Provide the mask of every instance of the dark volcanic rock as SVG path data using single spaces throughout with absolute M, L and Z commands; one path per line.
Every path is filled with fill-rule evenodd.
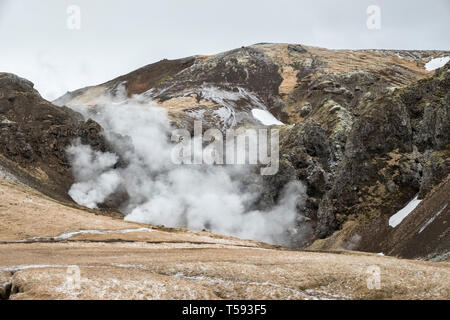
M 280 152 L 287 163 L 280 167 L 281 182 L 287 180 L 285 168 L 294 175 L 307 183 L 309 197 L 304 214 L 316 222 L 316 237 L 321 238 L 328 237 L 343 226 L 346 222 L 355 218 L 367 226 L 384 217 L 384 221 L 401 208 L 418 193 L 421 199 L 436 185 L 450 173 L 450 69 L 448 64 L 429 79 L 421 80 L 416 84 L 396 90 L 391 93 L 374 100 L 363 100 L 354 106 L 343 100 L 341 105 L 329 100 L 314 110 L 305 122 L 281 129 Z M 388 223 L 377 229 L 365 229 L 366 234 L 360 242 L 359 250 L 382 251 L 383 247 L 366 245 L 374 234 L 388 228 Z M 321 82 L 324 88 L 340 86 L 334 84 Z M 271 177 L 271 183 L 277 185 L 276 179 Z M 364 87 L 364 81 L 360 80 L 359 85 Z M 347 108 L 352 109 L 355 113 L 349 112 Z
M 367 212 L 376 212 L 381 215 L 388 216 L 392 215 L 417 194 L 422 198 L 437 184 L 443 180 L 450 172 L 450 102 L 450 64 L 446 64 L 433 78 L 424 80 L 412 86 L 397 90 L 392 94 L 365 105 L 363 114 L 358 118 L 353 126 L 346 145 L 345 158 L 338 170 L 333 186 L 319 210 L 321 225 L 325 226 L 340 214 L 349 215 Z M 333 223 L 328 227 L 322 228 L 318 235 L 327 236 L 333 232 L 336 227 Z
M 4 167 L 24 183 L 34 187 L 43 192 L 57 199 L 68 200 L 67 192 L 73 182 L 70 170 L 70 165 L 65 152 L 67 146 L 76 138 L 80 138 L 83 143 L 92 145 L 95 149 L 105 151 L 109 148 L 101 134 L 101 127 L 95 122 L 91 120 L 84 122 L 81 115 L 65 107 L 58 107 L 43 99 L 34 88 L 31 82 L 11 74 L 0 73 L 0 166 Z
M 176 79 L 171 79 L 159 85 L 156 89 L 158 93 L 155 97 L 163 101 L 184 92 L 198 88 L 211 86 L 224 88 L 228 90 L 240 87 L 246 88 L 252 92 L 257 93 L 259 97 L 266 105 L 270 106 L 274 104 L 274 99 L 278 94 L 278 88 L 282 80 L 278 72 L 278 66 L 266 57 L 263 52 L 255 48 L 245 47 L 220 54 L 195 64 L 178 75 Z M 202 91 L 198 92 L 198 99 L 202 99 Z

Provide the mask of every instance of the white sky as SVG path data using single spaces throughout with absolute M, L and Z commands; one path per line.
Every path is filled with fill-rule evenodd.
M 36 87 L 45 98 L 52 100 L 70 90 L 103 82 L 150 63 L 166 58 L 172 59 L 198 54 L 211 54 L 261 42 L 277 42 L 300 43 L 331 48 L 450 49 L 450 0 L 417 1 L 413 0 L 320 0 L 309 1 L 293 0 L 225 0 L 157 0 L 0 0 L 0 71 L 13 72 L 34 82 Z M 369 5 L 378 5 L 381 10 L 381 30 L 369 30 L 366 25 L 368 16 L 366 10 Z M 67 28 L 67 9 L 68 5 L 78 5 L 81 10 L 81 30 L 71 30 Z

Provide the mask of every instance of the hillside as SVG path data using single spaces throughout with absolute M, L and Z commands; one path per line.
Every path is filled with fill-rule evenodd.
M 276 126 L 280 131 L 280 171 L 275 175 L 258 179 L 248 174 L 244 180 L 259 193 L 254 206 L 259 209 L 277 206 L 284 186 L 293 181 L 302 181 L 307 193 L 293 226 L 300 231 L 291 236 L 288 245 L 295 248 L 343 248 L 427 259 L 434 247 L 425 252 L 392 251 L 395 240 L 388 240 L 394 232 L 386 221 L 418 195 L 423 200 L 450 172 L 449 64 L 437 70 L 429 70 L 428 63 L 439 57 L 448 56 L 450 52 L 438 51 L 367 50 L 331 50 L 295 44 L 267 44 L 263 43 L 237 49 L 211 56 L 198 56 L 177 60 L 165 60 L 149 65 L 101 85 L 80 89 L 69 93 L 53 102 L 58 105 L 66 105 L 95 118 L 101 111 L 101 106 L 111 99 L 118 108 L 136 100 L 143 106 L 156 104 L 166 110 L 173 126 L 192 130 L 193 120 L 201 120 L 205 129 L 211 127 L 226 128 Z M 124 191 L 111 202 L 116 205 L 129 196 L 129 191 Z M 430 220 L 433 210 L 429 210 L 426 218 Z M 448 232 L 448 226 L 438 232 Z
M 450 122 L 450 63 L 430 71 L 429 62 L 450 55 L 447 51 L 331 50 L 294 44 L 258 44 L 210 56 L 197 56 L 176 60 L 162 60 L 97 86 L 79 89 L 51 102 L 44 100 L 29 81 L 8 73 L 0 73 L 0 299 L 450 299 L 450 270 L 449 266 Z M 193 120 L 201 121 L 204 128 L 270 128 L 279 130 L 280 154 L 279 170 L 275 175 L 261 176 L 253 166 L 236 169 L 219 166 L 175 166 L 170 160 L 170 133 L 177 128 L 193 129 Z M 380 289 L 367 286 L 375 269 L 380 271 Z M 75 288 L 72 281 L 79 271 L 80 278 Z
M 68 108 L 58 107 L 42 98 L 30 81 L 8 73 L 0 73 L 0 176 L 9 175 L 19 182 L 32 187 L 59 200 L 72 202 L 67 192 L 73 183 L 73 179 L 68 158 L 65 149 L 77 138 L 99 150 L 107 151 L 107 144 L 100 134 L 101 127 L 93 121 L 84 121 L 82 115 Z
M 319 107 L 325 97 L 333 97 L 340 103 L 345 102 L 354 107 L 361 99 L 372 99 L 394 88 L 410 84 L 433 74 L 425 69 L 425 64 L 433 58 L 449 55 L 449 52 L 437 51 L 351 50 L 330 50 L 321 48 L 290 44 L 266 44 L 262 43 L 229 51 L 211 56 L 198 56 L 175 60 L 165 60 L 149 65 L 100 85 L 81 89 L 68 93 L 54 102 L 58 105 L 95 105 L 103 95 L 117 95 L 120 99 L 141 93 L 146 99 L 155 101 L 169 112 L 169 116 L 181 126 L 186 127 L 192 126 L 192 119 L 201 119 L 205 126 L 219 126 L 228 127 L 248 122 L 255 124 L 260 124 L 251 114 L 252 109 L 267 109 L 278 119 L 285 123 L 293 123 L 303 120 L 301 110 L 306 102 L 313 108 Z

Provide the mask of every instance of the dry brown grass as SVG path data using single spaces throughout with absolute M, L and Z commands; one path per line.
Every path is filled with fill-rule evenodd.
M 142 232 L 95 234 L 85 234 L 64 240 L 37 241 L 29 243 L 13 243 L 9 241 L 36 236 L 58 235 L 63 232 L 86 229 L 117 230 L 143 227 L 141 225 L 107 217 L 97 216 L 89 212 L 67 207 L 43 196 L 37 192 L 0 180 L 0 240 L 8 242 L 0 243 L 0 270 L 2 274 L 2 281 L 12 283 L 13 289 L 12 299 L 249 299 L 356 299 L 391 298 L 410 299 L 449 298 L 450 263 L 437 263 L 403 260 L 371 254 L 344 251 L 324 252 L 302 252 L 273 247 L 255 242 L 201 232 L 157 228 L 152 232 Z M 367 289 L 367 269 L 371 266 L 379 266 L 381 273 L 381 288 L 376 290 Z M 80 268 L 80 290 L 68 286 L 68 267 L 74 265 Z

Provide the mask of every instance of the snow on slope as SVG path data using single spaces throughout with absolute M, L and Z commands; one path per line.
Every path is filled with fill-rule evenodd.
M 74 237 L 80 235 L 100 235 L 116 233 L 125 234 L 125 233 L 142 232 L 152 232 L 155 230 L 148 228 L 136 228 L 132 229 L 128 229 L 108 230 L 85 230 L 63 233 L 57 236 L 40 236 L 34 237 L 30 239 L 25 239 L 16 242 L 27 242 L 31 241 L 50 240 L 66 240 Z
M 21 184 L 20 183 L 14 175 L 9 172 L 1 166 L 0 167 L 0 178 L 3 179 L 4 179 L 17 184 Z
M 447 203 L 442 209 L 438 211 L 435 215 L 426 222 L 418 232 L 419 234 L 429 225 L 446 209 L 448 205 Z
M 448 62 L 450 61 L 450 57 L 448 56 L 444 57 L 442 57 L 433 59 L 424 65 L 427 71 L 432 71 L 442 67 Z
M 192 91 L 183 93 L 183 97 L 189 97 L 194 95 L 199 96 L 203 99 L 210 101 L 221 107 L 216 110 L 213 113 L 222 124 L 231 127 L 235 126 L 243 116 L 246 117 L 250 109 L 261 109 L 265 111 L 266 107 L 257 94 L 241 87 L 236 87 L 232 89 L 226 89 L 214 86 L 203 86 Z M 190 111 L 189 115 L 199 118 L 199 114 L 192 114 Z M 278 121 L 270 114 L 271 119 L 270 122 Z M 203 116 L 201 113 L 200 118 Z M 147 93 L 143 95 L 149 95 Z
M 405 207 L 389 218 L 389 225 L 394 228 L 402 222 L 404 218 L 405 218 L 419 205 L 422 200 L 418 200 L 418 199 L 417 195 L 413 200 L 408 203 Z
M 265 125 L 283 125 L 283 123 L 278 120 L 269 112 L 265 110 L 259 109 L 252 109 L 252 113 L 253 117 Z

